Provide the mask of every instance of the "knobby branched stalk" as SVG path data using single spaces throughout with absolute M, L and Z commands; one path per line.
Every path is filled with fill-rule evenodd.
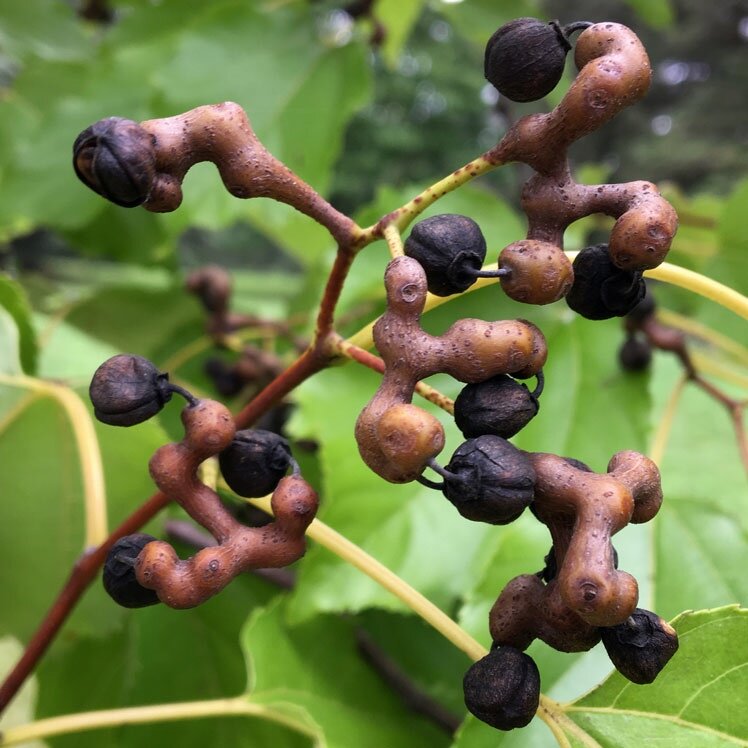
M 593 26 L 587 33 L 591 57 L 610 54 L 631 71 L 631 78 L 615 82 L 626 87 L 608 101 L 585 105 L 580 94 L 607 71 L 584 65 L 570 90 L 556 109 L 546 115 L 533 115 L 516 122 L 498 145 L 438 182 L 369 227 L 360 228 L 267 152 L 258 140 L 241 108 L 231 103 L 201 107 L 176 117 L 121 126 L 138 149 L 138 168 L 145 170 L 127 185 L 148 183 L 143 195 L 107 195 L 107 188 L 91 170 L 98 138 L 122 125 L 106 119 L 84 132 L 76 142 L 76 171 L 92 188 L 122 205 L 143 204 L 146 209 L 162 212 L 176 209 L 181 203 L 181 181 L 194 162 L 214 161 L 228 190 L 238 198 L 268 196 L 292 206 L 327 228 L 338 248 L 317 313 L 313 340 L 291 365 L 259 392 L 235 417 L 238 428 L 249 426 L 303 382 L 343 356 L 381 372 L 384 364 L 365 349 L 372 347 L 372 324 L 346 341 L 335 330 L 335 310 L 356 254 L 374 241 L 385 239 L 392 257 L 403 253 L 401 234 L 417 216 L 446 194 L 497 167 L 516 160 L 532 167 L 537 173 L 523 196 L 523 208 L 529 220 L 528 241 L 560 247 L 566 225 L 589 213 L 604 213 L 618 219 L 611 237 L 611 253 L 619 252 L 620 263 L 629 261 L 623 251 L 642 230 L 659 237 L 657 241 L 642 240 L 642 249 L 661 261 L 670 244 L 676 223 L 674 212 L 649 183 L 589 186 L 572 181 L 566 159 L 568 146 L 603 124 L 642 95 L 648 85 L 646 55 L 633 33 L 621 26 L 615 35 Z M 137 531 L 167 504 L 167 497 L 157 492 L 96 547 L 87 550 L 74 566 L 71 575 L 26 648 L 22 658 L 0 688 L 0 711 L 4 709 L 38 662 L 106 558 L 107 552 L 119 538 Z M 243 697 L 184 705 L 165 705 L 57 718 L 5 733 L 5 743 L 105 725 L 223 714 L 238 714 L 281 719 Z M 473 659 L 484 657 L 486 650 L 423 596 L 334 530 L 314 519 L 307 534 L 395 594 L 409 607 Z M 695 273 L 665 264 L 648 271 L 650 276 L 702 294 L 748 319 L 748 298 Z M 541 695 L 538 714 L 563 744 L 563 731 L 578 731 L 559 704 Z M 422 384 L 421 393 L 447 410 L 451 407 L 449 400 Z M 641 215 L 656 216 L 654 224 L 633 224 Z M 450 299 L 429 297 L 426 311 Z M 472 288 L 479 288 L 497 279 L 481 278 Z M 307 725 L 296 725 L 301 732 L 312 735 Z

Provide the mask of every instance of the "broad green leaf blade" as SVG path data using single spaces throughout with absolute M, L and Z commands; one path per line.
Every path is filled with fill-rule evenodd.
M 653 685 L 636 686 L 616 672 L 596 690 L 564 709 L 566 715 L 604 748 L 625 748 L 651 744 L 660 740 L 663 745 L 693 748 L 748 746 L 748 714 L 744 708 L 748 690 L 748 610 L 734 606 L 683 614 L 672 623 L 679 634 L 680 648 Z
M 95 709 L 128 707 L 182 701 L 197 701 L 235 696 L 244 689 L 246 673 L 238 636 L 252 606 L 266 603 L 277 593 L 277 589 L 251 575 L 242 575 L 217 596 L 193 610 L 175 611 L 161 605 L 133 611 L 122 611 L 104 594 L 98 579 L 89 594 L 101 594 L 106 605 L 117 613 L 124 625 L 106 636 L 86 636 L 67 629 L 67 636 L 52 649 L 41 665 L 37 718 Z M 55 748 L 134 748 L 145 746 L 179 745 L 184 748 L 203 748 L 207 746 L 228 746 L 239 748 L 306 748 L 310 743 L 289 730 L 259 719 L 226 716 L 216 718 L 119 727 L 67 735 L 53 740 Z M 178 545 L 179 556 L 186 558 L 194 551 Z M 160 520 L 150 532 L 162 536 Z
M 85 52 L 88 42 L 83 25 L 76 19 L 74 7 L 52 0 L 31 0 L 21 3 L 10 0 L 0 0 L 0 52 L 21 61 L 30 56 L 36 56 L 52 61 L 75 59 L 81 57 Z
M 377 18 L 383 25 L 386 30 L 386 34 L 382 50 L 385 61 L 390 67 L 394 67 L 403 49 L 414 26 L 418 20 L 425 4 L 425 0 L 381 0 L 377 4 L 375 13 Z
M 672 24 L 675 18 L 675 13 L 671 0 L 627 0 L 628 5 L 632 8 L 643 21 L 651 26 L 658 28 L 662 28 Z
M 31 375 L 36 371 L 37 348 L 36 336 L 31 321 L 31 309 L 25 292 L 20 284 L 6 276 L 0 275 L 0 349 L 0 371 L 7 374 L 16 374 L 22 371 Z
M 376 390 L 380 378 L 356 363 L 323 372 L 305 384 L 299 391 L 300 410 L 294 433 L 299 437 L 310 437 L 319 442 L 324 491 L 321 519 L 364 549 L 440 606 L 447 607 L 470 583 L 472 562 L 489 530 L 488 526 L 463 520 L 441 494 L 415 483 L 396 485 L 388 483 L 369 470 L 358 455 L 353 434 L 356 416 Z M 313 547 L 302 562 L 300 578 L 291 609 L 294 620 L 304 620 L 318 612 L 358 611 L 372 606 L 401 611 L 403 605 L 391 594 L 323 548 Z M 335 408 L 341 418 L 330 419 L 330 393 L 335 393 Z M 449 441 L 456 447 L 460 440 L 452 434 Z M 447 428 L 454 429 L 450 418 L 444 418 Z
M 249 672 L 250 700 L 269 705 L 291 703 L 304 710 L 322 731 L 321 745 L 327 748 L 382 748 L 411 748 L 415 746 L 446 746 L 450 739 L 423 718 L 407 711 L 374 671 L 363 660 L 356 650 L 354 623 L 338 617 L 320 616 L 301 625 L 289 626 L 286 621 L 284 605 L 275 603 L 251 616 L 242 634 L 242 643 Z

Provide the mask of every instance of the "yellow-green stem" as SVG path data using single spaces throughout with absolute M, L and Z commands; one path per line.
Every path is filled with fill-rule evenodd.
M 400 231 L 395 224 L 390 224 L 383 230 L 384 237 L 387 243 L 392 258 L 398 257 L 404 255 L 404 248 Z
M 287 714 L 264 705 L 252 703 L 246 696 L 233 698 L 188 702 L 84 712 L 45 719 L 24 725 L 7 728 L 0 737 L 0 746 L 5 747 L 35 740 L 40 740 L 59 735 L 109 727 L 202 718 L 231 716 L 256 717 L 275 722 L 312 738 L 317 738 L 317 732 L 301 721 L 295 720 Z
M 430 186 L 385 218 L 382 223 L 389 224 L 394 223 L 401 233 L 409 225 L 414 218 L 442 197 L 475 178 L 502 165 L 502 163 L 489 161 L 485 156 L 479 156 L 451 174 Z M 380 230 L 380 224 L 378 223 L 361 230 L 356 239 L 357 246 L 364 246 L 372 242 Z
M 748 366 L 748 348 L 737 341 L 719 332 L 704 324 L 666 309 L 657 309 L 657 317 L 662 323 L 676 328 L 713 346 L 722 350 L 741 363 Z
M 645 276 L 683 288 L 709 299 L 748 320 L 748 297 L 720 283 L 695 272 L 668 263 L 664 263 L 656 269 L 645 271 Z M 373 346 L 372 331 L 375 320 L 347 339 L 347 343 L 366 349 Z M 460 297 L 461 295 L 442 297 L 428 294 L 424 309 L 424 313 Z M 499 282 L 497 278 L 480 278 L 464 293 L 469 293 Z M 483 270 L 497 270 L 497 263 L 484 265 Z M 566 255 L 573 260 L 579 252 L 569 251 Z
M 435 605 L 385 566 L 349 540 L 316 518 L 310 525 L 306 534 L 312 539 L 361 571 L 394 595 L 473 660 L 481 659 L 488 651 Z M 255 499 L 251 502 L 271 515 L 270 499 L 266 497 L 261 499 Z
M 0 384 L 23 388 L 55 400 L 65 411 L 74 435 L 82 476 L 86 525 L 85 544 L 86 548 L 100 545 L 108 535 L 106 497 L 104 475 L 100 450 L 93 423 L 88 410 L 77 394 L 66 386 L 24 375 L 0 375 Z
M 649 457 L 655 464 L 660 465 L 662 461 L 671 432 L 678 405 L 688 379 L 687 374 L 682 374 L 678 380 L 669 398 L 659 422 L 658 428 L 653 438 L 649 451 Z

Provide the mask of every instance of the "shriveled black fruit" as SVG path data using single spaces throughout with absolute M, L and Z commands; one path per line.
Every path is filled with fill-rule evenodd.
M 224 397 L 232 397 L 240 392 L 246 383 L 237 374 L 231 366 L 221 359 L 217 358 L 210 358 L 205 361 L 204 368 L 206 375 L 210 377 L 218 393 Z
M 618 359 L 622 368 L 627 371 L 641 371 L 645 369 L 650 365 L 652 358 L 652 350 L 651 346 L 647 340 L 633 336 L 627 338 L 618 350 Z
M 536 665 L 530 656 L 511 646 L 501 646 L 493 649 L 486 656 L 472 665 L 468 670 L 463 680 L 464 700 L 469 711 L 479 719 L 495 728 L 506 731 L 528 725 L 538 709 L 540 692 L 540 675 Z
M 538 413 L 539 405 L 537 397 L 523 384 L 506 375 L 502 374 L 480 383 L 466 385 L 462 390 L 454 402 L 454 416 L 456 424 L 466 439 L 491 434 L 507 439 L 518 433 Z
M 544 558 L 544 568 L 536 574 L 546 583 L 548 583 L 554 579 L 558 573 L 558 567 L 554 548 L 552 545 L 548 553 Z M 618 569 L 619 559 L 618 554 L 615 548 L 613 548 L 613 564 L 615 569 Z
M 237 432 L 230 446 L 219 454 L 220 469 L 229 487 L 238 495 L 249 498 L 257 498 L 265 496 L 272 492 L 286 473 L 292 458 L 288 442 L 281 436 L 272 432 L 256 429 L 250 429 Z
M 159 599 L 155 591 L 143 587 L 137 580 L 134 567 L 136 559 L 145 545 L 157 539 L 152 536 L 142 533 L 135 533 L 119 539 L 111 548 L 106 559 L 103 572 L 103 584 L 106 591 L 119 605 L 128 608 L 137 608 L 149 606 L 159 603 Z
M 574 282 L 565 299 L 571 309 L 587 319 L 600 320 L 628 314 L 644 297 L 646 288 L 641 271 L 622 270 L 614 265 L 609 256 L 607 244 L 599 244 L 583 249 L 573 261 Z
M 111 117 L 96 122 L 85 130 L 76 138 L 73 148 L 73 165 L 76 174 L 84 184 L 107 199 L 122 207 L 134 207 L 143 203 L 149 195 L 155 176 L 155 152 L 152 136 L 134 121 L 116 117 Z
M 478 224 L 468 217 L 455 214 L 441 214 L 423 220 L 416 223 L 404 245 L 405 254 L 417 260 L 424 269 L 427 279 L 428 291 L 439 296 L 446 296 L 462 292 L 474 283 L 485 259 L 487 249 L 485 239 Z
M 629 680 L 638 684 L 651 684 L 678 649 L 678 637 L 674 629 L 665 621 L 652 612 L 638 607 L 624 623 L 611 627 L 604 627 L 600 629 L 604 646 L 612 662 L 618 671 Z
M 585 23 L 573 24 L 562 28 L 556 20 L 547 23 L 535 18 L 524 17 L 508 22 L 495 31 L 487 43 L 484 58 L 484 73 L 487 80 L 503 95 L 516 102 L 527 102 L 539 99 L 551 92 L 557 85 L 563 73 L 566 55 L 571 48 L 567 35 L 589 25 Z
M 650 285 L 645 280 L 646 290 L 643 299 L 626 314 L 626 321 L 631 327 L 632 323 L 635 326 L 640 324 L 653 315 L 656 311 L 656 301 Z
M 536 476 L 530 460 L 527 455 L 502 438 L 494 435 L 486 435 L 465 441 L 455 452 L 445 469 L 443 491 L 444 495 L 457 509 L 461 515 L 471 520 L 503 525 L 515 521 L 532 501 Z
M 143 357 L 132 354 L 119 354 L 102 363 L 94 374 L 89 389 L 89 394 L 96 418 L 105 424 L 127 427 L 143 422 L 159 412 L 171 398 L 174 387 L 168 383 L 168 374 L 159 372 L 153 363 Z

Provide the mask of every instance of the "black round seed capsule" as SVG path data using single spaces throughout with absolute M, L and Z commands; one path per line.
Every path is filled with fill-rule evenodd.
M 159 599 L 155 591 L 144 587 L 137 581 L 134 568 L 137 557 L 145 546 L 157 538 L 143 533 L 136 533 L 121 538 L 113 545 L 108 554 L 105 562 L 103 574 L 103 584 L 106 591 L 119 605 L 128 608 L 137 608 L 149 606 L 159 603 Z
M 622 270 L 613 264 L 609 256 L 607 244 L 598 244 L 584 249 L 578 254 L 573 263 L 574 279 L 573 285 L 565 297 L 568 305 L 571 309 L 587 319 L 600 320 L 626 315 L 644 298 L 646 289 L 641 271 Z
M 404 245 L 404 254 L 417 260 L 423 268 L 427 278 L 428 290 L 435 295 L 444 296 L 463 292 L 474 283 L 485 259 L 487 249 L 485 239 L 477 223 L 468 217 L 455 214 L 441 214 L 423 220 L 416 223 Z
M 463 681 L 464 700 L 468 710 L 480 720 L 500 730 L 509 730 L 528 725 L 538 708 L 540 692 L 540 675 L 536 665 L 530 656 L 511 646 L 500 646 L 493 649 L 483 658 L 472 665 L 467 672 Z
M 238 495 L 249 498 L 258 498 L 270 494 L 276 487 L 287 471 L 292 459 L 289 444 L 284 438 L 272 432 L 256 429 L 238 431 L 229 447 L 219 454 L 219 463 L 222 474 L 230 488 Z
M 652 359 L 652 350 L 651 346 L 647 340 L 636 337 L 628 337 L 618 350 L 618 359 L 621 366 L 624 370 L 629 371 L 636 372 L 644 370 L 649 367 Z
M 502 374 L 480 383 L 466 385 L 459 394 L 454 403 L 454 416 L 456 424 L 466 439 L 491 434 L 507 439 L 518 433 L 538 413 L 539 405 L 537 397 L 523 384 L 506 375 Z
M 143 422 L 159 412 L 170 399 L 174 388 L 168 383 L 168 374 L 159 372 L 153 363 L 143 357 L 132 354 L 119 354 L 102 363 L 94 374 L 89 389 L 89 396 L 94 408 L 94 413 L 97 419 L 106 424 L 126 427 Z
M 678 649 L 678 640 L 677 633 L 669 624 L 652 612 L 638 607 L 624 623 L 611 627 L 600 628 L 603 643 L 612 662 L 618 671 L 629 680 L 638 684 L 647 684 L 653 682 L 657 676 Z
M 497 436 L 487 435 L 467 440 L 454 453 L 444 472 L 444 484 L 442 490 L 447 499 L 455 506 L 461 515 L 471 520 L 503 525 L 515 521 L 532 501 L 536 476 L 529 457 L 504 439 Z
M 547 23 L 537 19 L 524 17 L 508 22 L 495 31 L 487 43 L 484 58 L 484 73 L 487 80 L 503 95 L 516 102 L 527 102 L 539 99 L 551 92 L 557 85 L 563 73 L 566 55 L 572 47 L 557 21 Z
M 96 192 L 121 207 L 134 207 L 143 203 L 149 195 L 155 176 L 155 150 L 153 144 L 153 137 L 134 121 L 116 117 L 111 117 L 96 122 L 85 130 L 76 138 L 73 148 L 73 165 L 76 174 L 83 183 Z

